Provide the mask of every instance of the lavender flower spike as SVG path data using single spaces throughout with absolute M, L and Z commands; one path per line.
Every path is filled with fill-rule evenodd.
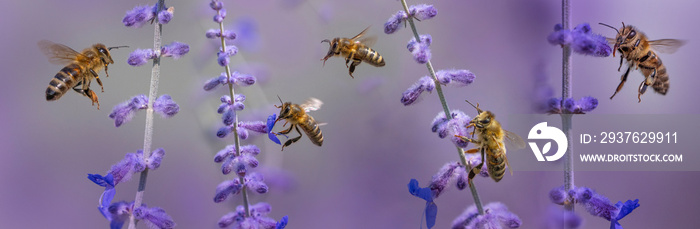
M 154 53 L 152 49 L 137 49 L 131 53 L 127 61 L 128 64 L 132 66 L 140 66 L 148 62 L 149 59 L 154 59 L 156 56 L 155 51 Z
M 411 105 L 418 101 L 419 101 L 421 94 L 425 91 L 432 91 L 435 87 L 435 82 L 428 76 L 424 76 L 415 83 L 410 87 L 402 94 L 401 103 L 406 106 Z
M 161 96 L 154 102 L 153 107 L 154 111 L 161 115 L 164 118 L 168 118 L 172 117 L 178 113 L 180 108 L 179 107 L 172 99 L 171 96 L 170 96 L 166 94 Z
M 175 59 L 177 59 L 189 52 L 189 45 L 179 42 L 171 42 L 173 43 L 161 47 L 161 55 L 165 57 L 172 57 Z
M 452 226 L 453 229 L 470 229 L 493 228 L 519 228 L 522 224 L 522 222 L 518 216 L 510 212 L 505 205 L 499 202 L 493 202 L 484 206 L 485 211 L 485 215 L 479 215 L 475 206 L 473 205 L 468 208 L 459 216 L 453 221 Z
M 136 6 L 135 8 L 127 12 L 125 16 L 122 21 L 125 26 L 130 27 L 140 27 L 144 25 L 148 21 L 154 18 L 153 10 L 153 6 Z
M 170 229 L 175 227 L 176 225 L 170 216 L 167 215 L 163 209 L 156 207 L 152 208 L 148 208 L 143 205 L 142 206 L 134 210 L 134 214 L 135 218 L 140 220 L 144 220 L 149 227 L 149 228 Z
M 417 42 L 415 38 L 412 38 L 408 43 L 407 47 L 409 51 L 413 54 L 414 58 L 418 63 L 423 64 L 427 63 L 431 57 L 431 53 L 429 47 L 432 42 L 432 37 L 428 34 L 424 35 L 420 35 L 420 42 Z
M 589 55 L 599 57 L 608 57 L 611 53 L 612 49 L 602 35 L 592 33 L 589 23 L 584 23 L 577 26 L 572 30 L 564 30 L 562 25 L 560 24 L 555 25 L 554 30 L 547 38 L 550 44 L 558 44 L 562 46 L 570 45 L 575 52 L 584 55 Z

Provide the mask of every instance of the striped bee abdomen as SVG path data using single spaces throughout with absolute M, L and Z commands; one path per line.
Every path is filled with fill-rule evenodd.
M 358 54 L 363 57 L 362 60 L 374 66 L 385 66 L 385 62 L 383 58 L 379 53 L 374 50 L 370 48 L 365 46 L 366 47 L 363 47 L 358 50 Z
M 316 145 L 321 146 L 323 142 L 323 138 L 322 133 L 318 125 L 314 119 L 310 116 L 307 116 L 305 121 L 299 124 L 299 125 L 304 131 L 312 142 Z
M 77 83 L 76 77 L 82 74 L 82 69 L 77 63 L 72 63 L 61 69 L 54 77 L 50 82 L 46 90 L 46 100 L 49 101 L 58 99 Z

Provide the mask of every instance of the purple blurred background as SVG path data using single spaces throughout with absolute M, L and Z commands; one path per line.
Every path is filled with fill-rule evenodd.
M 329 124 L 322 127 L 325 140 L 323 147 L 315 147 L 306 137 L 284 151 L 261 135 L 244 142 L 261 146 L 260 164 L 272 172 L 266 173 L 271 192 L 251 197 L 253 202 L 266 201 L 274 207 L 270 216 L 276 219 L 289 214 L 291 228 L 419 228 L 424 201 L 409 195 L 406 184 L 414 177 L 424 186 L 444 163 L 458 160 L 453 144 L 430 133 L 430 122 L 441 109 L 436 93 L 424 95 L 422 102 L 405 108 L 399 101 L 402 92 L 427 72 L 424 65 L 416 64 L 404 46 L 411 36 L 409 27 L 387 36 L 382 24 L 402 7 L 398 1 L 272 1 L 225 1 L 227 26 L 258 32 L 254 36 L 232 42 L 242 50 L 232 60 L 233 68 L 259 75 L 259 84 L 236 91 L 247 95 L 246 108 L 240 115 L 240 120 L 261 120 L 276 111 L 277 97 L 298 103 L 312 96 L 325 101 L 322 109 L 313 113 L 316 120 Z M 152 4 L 156 1 L 73 1 L 3 1 L 0 6 L 3 54 L 2 67 L 6 85 L 0 94 L 0 228 L 106 228 L 108 224 L 95 207 L 102 190 L 85 178 L 88 173 L 103 173 L 127 153 L 142 148 L 145 115 L 141 112 L 130 122 L 117 129 L 107 116 L 113 106 L 137 94 L 148 94 L 149 66 L 131 67 L 124 62 L 134 48 L 152 48 L 152 26 L 135 29 L 121 25 L 123 14 L 138 4 Z M 462 101 L 467 98 L 498 114 L 531 113 L 535 73 L 547 74 L 556 94 L 560 94 L 561 48 L 547 44 L 546 37 L 561 20 L 560 1 L 538 0 L 534 1 L 442 1 L 432 2 L 439 12 L 436 18 L 417 23 L 419 32 L 432 34 L 432 62 L 436 69 L 469 69 L 478 76 L 471 86 L 445 88 L 451 109 L 460 109 L 473 116 L 475 111 Z M 215 222 L 241 202 L 237 196 L 223 204 L 215 204 L 212 200 L 217 183 L 234 177 L 222 175 L 212 156 L 232 140 L 215 138 L 221 119 L 215 111 L 225 90 L 202 91 L 203 82 L 223 71 L 214 61 L 216 43 L 203 37 L 206 30 L 215 26 L 207 1 L 176 1 L 166 3 L 175 7 L 175 18 L 163 28 L 164 42 L 178 41 L 190 44 L 190 53 L 178 60 L 164 59 L 159 94 L 170 94 L 182 109 L 172 120 L 155 119 L 154 147 L 164 147 L 167 153 L 160 170 L 150 173 L 144 202 L 164 208 L 181 228 L 218 228 Z M 618 59 L 573 56 L 574 98 L 590 95 L 601 100 L 595 114 L 698 114 L 697 93 L 700 78 L 696 77 L 697 29 L 699 1 L 595 1 L 572 1 L 572 26 L 588 21 L 594 32 L 613 37 L 615 31 L 596 24 L 602 22 L 619 27 L 621 21 L 637 26 L 652 39 L 671 38 L 683 39 L 689 42 L 675 54 L 659 54 L 670 73 L 671 87 L 666 97 L 648 91 L 637 104 L 636 87 L 642 78 L 638 71 L 632 72 L 625 88 L 612 101 L 608 99 L 619 82 Z M 614 201 L 640 198 L 641 207 L 620 222 L 626 228 L 684 228 L 698 223 L 698 172 L 576 172 L 575 184 L 592 188 Z M 98 93 L 102 110 L 92 107 L 87 99 L 73 92 L 54 102 L 45 102 L 43 93 L 50 79 L 62 66 L 49 64 L 35 44 L 44 38 L 79 50 L 99 41 L 109 46 L 127 45 L 131 48 L 115 50 L 109 78 L 103 78 L 105 93 Z M 481 178 L 475 181 L 484 203 L 501 201 L 523 220 L 523 228 L 542 228 L 550 202 L 546 195 L 551 188 L 563 185 L 563 172 L 517 172 L 497 183 Z M 379 39 L 374 48 L 385 57 L 387 65 L 379 69 L 362 63 L 351 80 L 341 58 L 331 58 L 323 68 L 320 60 L 329 47 L 319 41 L 341 36 L 350 38 L 368 26 Z M 468 192 L 452 189 L 436 200 L 439 210 L 436 228 L 448 228 L 454 218 L 474 202 Z M 115 200 L 133 200 L 138 178 L 119 185 Z M 586 219 L 583 228 L 608 228 L 610 222 L 590 216 L 580 206 L 577 211 Z M 697 149 L 674 149 L 693 154 Z

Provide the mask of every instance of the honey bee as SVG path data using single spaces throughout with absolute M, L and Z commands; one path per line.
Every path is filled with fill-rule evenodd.
M 323 103 L 319 100 L 315 98 L 309 98 L 306 102 L 300 105 L 289 102 L 284 102 L 284 104 L 280 98 L 281 106 L 274 105 L 277 108 L 281 108 L 279 116 L 275 121 L 276 122 L 282 119 L 286 120 L 284 127 L 288 122 L 292 125 L 287 129 L 279 132 L 276 134 L 288 134 L 292 129 L 296 129 L 300 136 L 287 140 L 282 146 L 282 150 L 286 147 L 299 140 L 302 136 L 299 127 L 304 131 L 311 141 L 313 143 L 318 146 L 321 146 L 323 142 L 323 136 L 319 127 L 319 124 L 315 121 L 313 117 L 307 113 L 311 111 L 318 110 Z
M 87 97 L 92 101 L 92 105 L 96 104 L 99 110 L 99 102 L 96 93 L 89 88 L 92 79 L 96 79 L 101 88 L 104 93 L 103 85 L 97 73 L 104 68 L 106 76 L 109 76 L 107 72 L 108 64 L 114 63 L 109 50 L 127 46 L 109 47 L 99 43 L 85 49 L 80 53 L 64 45 L 45 40 L 38 41 L 39 48 L 48 58 L 50 63 L 66 65 L 54 77 L 50 82 L 48 87 L 45 92 L 47 101 L 57 100 L 61 97 L 71 88 L 75 91 Z
M 378 67 L 385 66 L 385 62 L 382 56 L 376 51 L 369 47 L 376 41 L 375 37 L 361 38 L 366 32 L 369 27 L 357 35 L 351 38 L 334 38 L 332 41 L 327 39 L 321 41 L 321 43 L 328 42 L 330 46 L 327 54 L 323 59 L 325 67 L 326 60 L 333 56 L 340 56 L 345 57 L 346 63 L 346 67 L 349 67 L 349 75 L 354 78 L 352 74 L 357 66 L 363 61 L 371 65 Z M 353 63 L 350 63 L 351 59 Z
M 638 98 L 641 103 L 641 95 L 644 94 L 649 85 L 658 93 L 665 95 L 669 88 L 669 76 L 665 67 L 655 51 L 662 53 L 673 53 L 681 46 L 686 43 L 681 40 L 672 39 L 648 40 L 646 35 L 633 26 L 624 24 L 620 30 L 604 23 L 599 24 L 612 28 L 617 31 L 616 39 L 607 38 L 608 42 L 614 45 L 613 52 L 613 58 L 618 50 L 621 54 L 619 72 L 622 66 L 623 60 L 627 60 L 628 68 L 621 78 L 621 81 L 613 95 L 609 98 L 611 99 L 620 91 L 627 79 L 629 73 L 632 68 L 639 69 L 646 78 L 642 81 L 638 89 Z
M 464 153 L 476 153 L 480 152 L 482 160 L 479 164 L 471 169 L 468 176 L 469 184 L 476 174 L 479 174 L 484 163 L 484 158 L 488 163 L 487 167 L 490 177 L 497 182 L 503 178 L 505 171 L 507 165 L 512 176 L 512 171 L 509 165 L 506 155 L 506 143 L 510 149 L 512 145 L 517 150 L 525 147 L 525 143 L 521 137 L 514 133 L 504 130 L 496 119 L 494 114 L 490 111 L 482 111 L 478 106 L 475 106 L 468 101 L 465 101 L 477 109 L 478 115 L 472 119 L 466 127 L 474 127 L 474 131 L 471 138 L 464 136 L 454 135 L 466 141 L 476 144 L 476 148 L 468 150 Z M 475 133 L 478 134 L 477 138 L 473 138 Z

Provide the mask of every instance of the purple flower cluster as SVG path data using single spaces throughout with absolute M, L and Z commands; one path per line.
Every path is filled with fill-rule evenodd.
M 564 30 L 562 25 L 560 24 L 555 25 L 554 30 L 547 38 L 550 44 L 563 46 L 567 45 L 571 45 L 572 49 L 576 52 L 583 55 L 589 55 L 599 57 L 608 57 L 611 53 L 612 49 L 607 42 L 604 36 L 592 33 L 590 25 L 588 23 L 584 23 L 577 26 L 572 30 Z
M 227 30 L 211 29 L 204 34 L 207 38 L 220 40 L 224 46 L 219 48 L 217 63 L 223 67 L 227 67 L 227 71 L 222 73 L 218 76 L 206 81 L 203 87 L 204 91 L 210 91 L 221 85 L 228 85 L 229 93 L 233 95 L 233 99 L 229 94 L 220 97 L 221 104 L 216 112 L 222 115 L 223 126 L 215 134 L 221 139 L 232 133 L 237 137 L 236 144 L 226 146 L 215 155 L 214 161 L 221 164 L 221 171 L 225 175 L 235 171 L 236 178 L 222 182 L 217 187 L 213 200 L 217 203 L 222 202 L 232 195 L 240 195 L 247 200 L 247 192 L 268 193 L 268 187 L 261 174 L 249 171 L 260 164 L 256 157 L 261 151 L 256 145 L 238 145 L 238 139 L 246 140 L 249 136 L 249 131 L 260 133 L 271 133 L 271 123 L 269 119 L 265 122 L 261 121 L 238 121 L 237 112 L 244 109 L 246 96 L 241 94 L 234 94 L 233 88 L 237 86 L 249 86 L 256 83 L 256 78 L 251 75 L 228 71 L 228 66 L 230 62 L 230 57 L 238 53 L 238 47 L 225 43 L 236 38 L 236 33 Z M 271 210 L 271 206 L 266 203 L 259 203 L 249 206 L 238 206 L 236 210 L 225 215 L 219 220 L 219 228 L 274 228 L 281 229 L 287 226 L 288 216 L 283 217 L 279 222 L 266 216 Z M 222 28 L 226 13 L 223 2 L 219 0 L 212 0 L 209 5 L 216 13 L 213 19 Z M 272 125 L 275 119 L 273 116 Z
M 204 89 L 205 91 L 209 91 L 214 89 L 220 85 L 231 84 L 241 86 L 248 86 L 252 85 L 256 83 L 256 78 L 253 76 L 248 74 L 244 74 L 237 72 L 233 72 L 231 76 L 231 80 L 230 81 L 225 72 L 222 72 L 220 76 L 211 79 L 205 82 Z
M 563 186 L 551 190 L 549 195 L 550 199 L 553 203 L 561 205 L 571 203 L 577 203 L 583 205 L 591 215 L 601 217 L 611 222 L 611 228 L 616 229 L 622 229 L 618 221 L 620 220 L 630 213 L 639 206 L 639 199 L 632 200 L 628 200 L 624 203 L 620 201 L 613 205 L 608 198 L 587 187 L 575 187 L 568 191 L 565 191 Z
M 109 115 L 109 118 L 114 119 L 116 128 L 127 122 L 131 121 L 137 111 L 149 108 L 148 107 L 148 97 L 144 95 L 137 95 L 126 101 L 122 103 L 115 106 L 112 111 Z M 172 99 L 169 95 L 165 94 L 156 99 L 153 104 L 153 110 L 164 118 L 169 118 L 175 116 L 179 111 L 179 107 Z
M 547 101 L 546 107 L 546 113 L 553 114 L 584 114 L 593 110 L 598 106 L 598 100 L 593 97 L 587 96 L 582 98 L 577 101 L 572 98 L 567 98 L 563 100 L 563 102 L 561 98 L 552 98 Z
M 437 14 L 437 9 L 431 5 L 421 4 L 419 5 L 415 5 L 409 6 L 410 17 L 412 17 L 420 21 L 429 19 L 435 17 Z M 395 32 L 399 29 L 401 24 L 406 22 L 405 21 L 409 18 L 409 14 L 402 10 L 398 11 L 398 12 L 388 19 L 384 26 L 384 32 L 387 34 L 391 34 Z
M 154 6 L 137 6 L 131 10 L 127 12 L 125 16 L 122 20 L 123 24 L 128 27 L 134 27 L 138 28 L 144 25 L 149 21 L 152 23 L 156 18 L 158 23 L 162 24 L 166 24 L 172 19 L 174 11 L 173 7 L 168 8 L 162 7 L 165 9 L 158 12 L 158 3 Z
M 148 62 L 148 60 L 156 58 L 159 56 L 166 57 L 171 57 L 177 59 L 181 57 L 185 54 L 189 52 L 189 45 L 179 42 L 173 42 L 168 45 L 162 46 L 159 52 L 157 52 L 152 49 L 137 49 L 131 53 L 127 61 L 128 64 L 134 66 L 140 66 Z
M 88 174 L 88 179 L 105 189 L 99 200 L 98 209 L 110 223 L 111 228 L 121 228 L 124 223 L 132 213 L 137 219 L 147 221 L 147 224 L 155 226 L 153 228 L 173 228 L 175 225 L 174 221 L 166 214 L 164 210 L 157 208 L 148 209 L 144 204 L 135 210 L 137 211 L 132 211 L 133 207 L 133 201 L 130 205 L 123 201 L 111 203 L 116 193 L 116 186 L 123 181 L 129 180 L 133 174 L 149 169 L 154 170 L 160 167 L 162 159 L 165 155 L 164 149 L 159 148 L 154 151 L 148 157 L 144 156 L 143 150 L 139 150 L 135 153 L 127 153 L 121 161 L 113 165 L 105 176 L 97 174 Z
M 473 205 L 469 207 L 452 222 L 452 229 L 467 229 L 496 228 L 519 228 L 522 224 L 522 222 L 518 216 L 510 212 L 506 206 L 499 202 L 493 202 L 484 206 L 485 215 L 479 215 L 476 206 Z
M 466 127 L 471 119 L 468 115 L 459 110 L 453 110 L 451 113 L 451 119 L 448 120 L 444 112 L 440 112 L 433 120 L 431 124 L 431 131 L 438 134 L 438 137 L 443 138 L 449 136 L 452 142 L 458 147 L 463 148 L 467 148 L 468 142 L 454 135 L 462 136 L 466 136 L 469 134 Z
M 428 34 L 424 35 L 420 35 L 420 42 L 416 41 L 415 37 L 411 39 L 408 43 L 407 48 L 409 52 L 411 52 L 415 60 L 420 64 L 424 64 L 429 61 L 431 57 L 431 53 L 429 47 L 432 42 L 432 37 Z
M 435 73 L 439 83 L 443 85 L 447 85 L 464 86 L 471 84 L 475 78 L 474 74 L 468 70 L 462 70 L 464 69 L 457 70 L 454 69 L 450 70 L 441 70 Z M 431 92 L 435 87 L 435 81 L 429 76 L 423 76 L 415 83 L 410 87 L 402 94 L 401 103 L 406 106 L 411 105 L 419 101 L 421 94 L 426 91 Z

